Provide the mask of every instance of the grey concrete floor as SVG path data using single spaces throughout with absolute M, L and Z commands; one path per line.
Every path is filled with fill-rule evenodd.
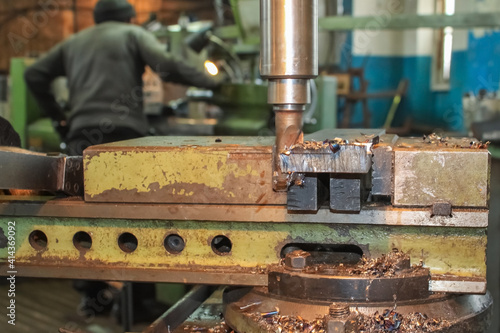
M 16 326 L 9 325 L 2 309 L 2 320 L 0 320 L 0 333 L 57 333 L 60 327 L 78 332 L 101 333 L 124 333 L 122 328 L 111 315 L 105 316 L 92 316 L 86 319 L 77 308 L 81 298 L 72 286 L 72 281 L 56 279 L 31 279 L 25 278 L 16 280 L 16 294 L 15 298 L 16 308 Z M 9 303 L 9 298 L 3 295 L 7 295 L 8 285 L 3 282 L 0 286 L 0 308 L 5 310 Z M 133 332 L 141 332 L 148 324 L 141 324 L 134 327 Z
M 487 266 L 487 276 L 488 288 L 494 299 L 493 312 L 491 325 L 488 333 L 496 333 L 500 332 L 500 159 L 492 159 L 490 187 L 491 194 L 490 199 L 490 208 L 488 232 Z

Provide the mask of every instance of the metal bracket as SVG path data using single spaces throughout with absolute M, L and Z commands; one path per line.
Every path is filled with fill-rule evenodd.
M 74 156 L 68 156 L 61 154 L 54 155 L 37 153 L 17 148 L 3 147 L 0 150 L 0 189 L 12 189 L 33 190 L 57 192 L 63 192 L 69 195 L 83 196 L 83 183 L 83 161 L 82 157 Z
M 447 202 L 437 202 L 433 203 L 432 208 L 431 217 L 438 216 L 452 217 L 452 207 L 451 203 Z

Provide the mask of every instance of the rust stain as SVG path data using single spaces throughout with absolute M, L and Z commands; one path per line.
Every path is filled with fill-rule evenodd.
M 136 189 L 126 190 L 113 189 L 104 191 L 95 198 L 85 197 L 85 201 L 110 202 L 159 203 L 193 203 L 204 204 L 208 203 L 231 204 L 255 204 L 256 200 L 262 195 L 268 195 L 270 204 L 282 204 L 286 203 L 286 196 L 281 195 L 277 192 L 273 192 L 271 186 L 263 187 L 258 184 L 253 184 L 246 179 L 241 182 L 236 182 L 234 177 L 227 177 L 226 184 L 223 189 L 210 188 L 202 184 L 193 184 L 179 183 L 166 186 L 150 192 L 140 192 Z
M 265 201 L 260 205 L 258 207 L 256 211 L 256 213 L 259 213 L 265 206 L 266 208 L 267 202 L 268 204 L 267 200 Z
M 266 193 L 262 193 L 257 199 L 256 202 L 257 204 L 261 202 L 260 201 L 264 198 L 265 194 Z
M 264 177 L 271 172 L 270 154 L 258 153 L 236 153 L 225 151 L 216 151 L 204 150 L 202 146 L 197 152 L 180 150 L 165 152 L 149 152 L 129 151 L 117 157 L 109 157 L 115 153 L 102 152 L 98 154 L 85 156 L 86 185 L 85 190 L 85 200 L 96 202 L 137 202 L 160 203 L 229 203 L 254 204 L 263 194 L 268 196 L 270 204 L 284 204 L 283 196 L 273 195 L 271 180 Z

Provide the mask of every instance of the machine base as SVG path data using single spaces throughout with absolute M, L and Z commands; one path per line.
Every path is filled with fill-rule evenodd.
M 355 326 L 345 330 L 347 332 L 438 332 L 446 333 L 455 332 L 485 332 L 491 315 L 492 301 L 490 293 L 483 295 L 453 295 L 437 294 L 425 299 L 401 302 L 367 303 L 360 302 L 344 303 L 349 307 L 351 315 L 357 317 Z M 224 316 L 227 324 L 238 332 L 276 332 L 280 331 L 321 332 L 336 332 L 328 328 L 329 312 L 331 313 L 331 303 L 279 297 L 268 293 L 267 288 L 255 288 L 251 290 L 234 289 L 225 291 L 224 299 L 230 303 L 226 306 Z

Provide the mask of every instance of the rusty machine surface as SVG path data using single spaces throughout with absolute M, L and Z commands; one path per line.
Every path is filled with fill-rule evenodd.
M 0 148 L 0 188 L 44 191 L 29 196 L 3 195 L 0 201 L 0 273 L 5 275 L 9 268 L 9 232 L 15 221 L 15 263 L 18 276 L 165 282 L 229 286 L 212 294 L 207 287 L 198 287 L 188 294 L 185 302 L 154 322 L 146 332 L 224 331 L 261 332 L 482 332 L 486 329 L 492 301 L 486 289 L 486 261 L 490 157 L 486 145 L 469 138 L 446 138 L 435 135 L 405 139 L 376 130 L 327 130 L 304 136 L 301 130 L 303 111 L 309 95 L 308 83 L 317 73 L 317 2 L 313 0 L 261 0 L 262 43 L 261 75 L 269 79 L 269 100 L 276 112 L 277 137 L 151 137 L 89 147 L 80 158 L 61 155 L 43 155 L 5 148 Z M 224 324 L 219 317 L 203 317 L 206 312 L 224 312 Z
M 61 184 L 59 190 L 75 189 L 75 184 L 84 184 L 82 196 L 3 196 L 0 206 L 2 238 L 7 240 L 10 220 L 16 222 L 16 262 L 18 274 L 25 276 L 190 283 L 259 287 L 235 299 L 233 291 L 227 292 L 230 306 L 226 307 L 226 321 L 242 331 L 276 330 L 276 315 L 255 316 L 279 308 L 279 314 L 304 325 L 311 325 L 319 314 L 327 314 L 332 303 L 352 308 L 346 316 L 370 316 L 397 307 L 397 315 L 406 316 L 417 312 L 445 323 L 435 329 L 450 329 L 456 325 L 474 325 L 458 332 L 482 332 L 491 302 L 486 287 L 486 269 L 485 258 L 488 211 L 489 153 L 483 146 L 468 139 L 420 138 L 409 139 L 378 133 L 333 130 L 314 134 L 279 154 L 279 167 L 285 170 L 288 191 L 273 191 L 273 138 L 146 138 L 88 148 L 81 160 L 60 156 L 35 156 L 17 151 L 2 151 L 2 165 L 4 182 L 24 174 L 20 164 L 32 166 L 24 171 L 28 177 L 39 165 L 47 165 L 47 183 Z M 2 273 L 7 270 L 8 246 L 1 247 Z M 83 171 L 83 181 L 67 176 L 69 168 Z M 55 185 L 37 185 L 37 189 L 56 190 Z M 17 188 L 33 188 L 29 184 L 19 180 Z M 309 323 L 297 321 L 297 316 Z

